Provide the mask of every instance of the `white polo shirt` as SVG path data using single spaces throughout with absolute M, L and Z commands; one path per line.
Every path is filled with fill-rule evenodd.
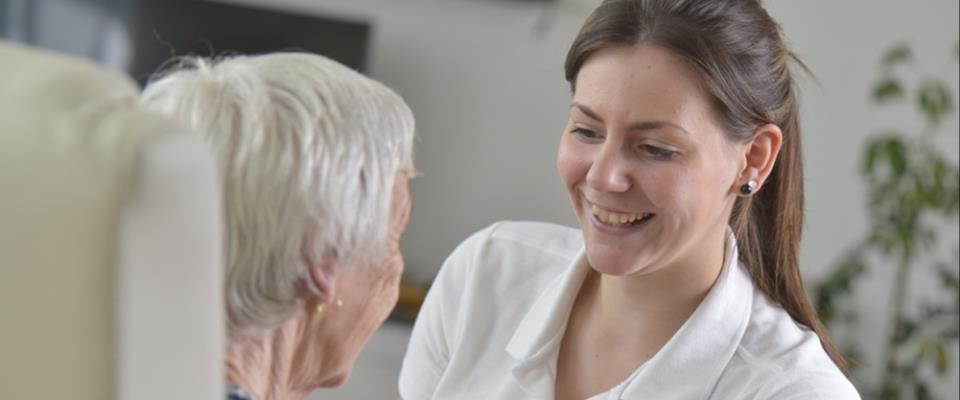
M 552 224 L 524 222 L 501 222 L 482 230 L 464 241 L 448 258 L 432 286 L 415 325 L 400 375 L 399 390 L 405 400 L 444 399 L 553 399 L 557 357 L 569 312 L 588 270 L 581 231 Z M 796 323 L 786 312 L 760 292 L 737 261 L 735 240 L 730 233 L 727 240 L 727 259 L 717 282 L 693 314 L 655 356 L 637 369 L 628 379 L 590 400 L 611 399 L 678 400 L 716 399 L 721 400 L 762 399 L 846 400 L 861 399 L 852 385 L 827 356 L 816 334 Z

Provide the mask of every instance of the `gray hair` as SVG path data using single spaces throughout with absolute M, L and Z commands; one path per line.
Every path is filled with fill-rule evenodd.
M 303 53 L 279 53 L 257 56 L 238 56 L 219 59 L 183 58 L 145 88 L 141 101 L 149 108 L 181 119 L 206 138 L 217 158 L 223 191 L 225 219 L 225 295 L 228 337 L 233 338 L 261 334 L 280 325 L 298 311 L 312 288 L 308 270 L 308 262 L 330 257 L 339 265 L 368 264 L 381 257 L 387 235 L 392 189 L 397 172 L 413 173 L 414 117 L 402 98 L 385 86 L 323 56 Z

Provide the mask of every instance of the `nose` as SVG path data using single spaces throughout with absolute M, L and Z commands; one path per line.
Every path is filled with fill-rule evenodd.
M 607 140 L 602 146 L 599 152 L 595 153 L 595 157 L 592 162 L 586 178 L 586 182 L 589 187 L 597 191 L 618 193 L 628 191 L 632 185 L 628 173 L 628 163 L 623 154 L 619 145 L 613 141 Z

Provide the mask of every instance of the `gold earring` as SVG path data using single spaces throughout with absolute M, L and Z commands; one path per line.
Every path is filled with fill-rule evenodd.
M 318 313 L 322 313 L 325 309 L 325 304 L 321 303 L 316 306 L 316 312 Z M 343 304 L 343 302 L 341 299 L 337 298 L 335 303 L 337 308 L 342 308 Z

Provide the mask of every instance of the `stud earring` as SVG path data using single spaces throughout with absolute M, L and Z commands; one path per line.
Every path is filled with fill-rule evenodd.
M 316 313 L 320 313 L 324 312 L 325 308 L 323 303 L 321 303 L 316 306 Z M 338 309 L 343 307 L 343 302 L 341 299 L 337 298 L 335 302 L 336 308 Z
M 747 196 L 752 194 L 756 188 L 758 184 L 756 180 L 752 179 L 745 184 L 740 187 L 740 193 Z

